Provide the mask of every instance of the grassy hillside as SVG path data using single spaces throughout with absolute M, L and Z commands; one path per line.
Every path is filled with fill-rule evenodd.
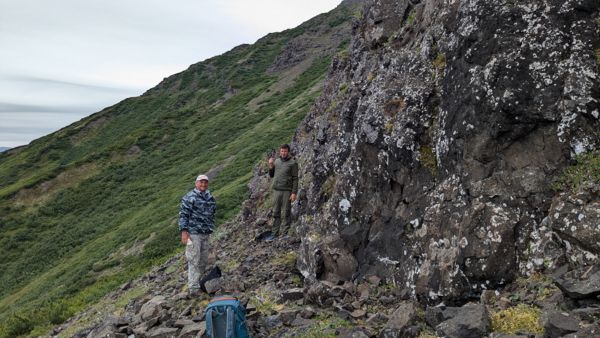
M 266 36 L 253 45 L 240 46 L 224 54 L 191 66 L 188 70 L 170 77 L 140 97 L 130 98 L 30 144 L 0 154 L 0 337 L 38 335 L 99 299 L 103 295 L 172 255 L 178 250 L 177 214 L 181 196 L 193 187 L 193 180 L 198 173 L 210 172 L 214 178 L 210 187 L 218 202 L 218 224 L 237 213 L 241 201 L 246 198 L 247 183 L 257 162 L 263 160 L 266 152 L 280 143 L 288 141 L 320 91 L 322 81 L 334 54 L 345 48 L 349 35 L 349 22 L 354 9 L 340 7 L 290 30 Z

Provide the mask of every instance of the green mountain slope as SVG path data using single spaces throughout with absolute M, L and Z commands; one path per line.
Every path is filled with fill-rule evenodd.
M 296 28 L 264 37 L 252 45 L 239 46 L 226 53 L 191 66 L 184 72 L 171 76 L 140 97 L 130 98 L 30 144 L 0 154 L 0 336 L 38 335 L 52 325 L 59 323 L 110 291 L 170 256 L 178 250 L 177 215 L 180 197 L 191 189 L 196 174 L 209 172 L 213 179 L 210 187 L 218 201 L 218 224 L 235 214 L 246 193 L 253 166 L 264 159 L 264 153 L 289 139 L 318 94 L 332 57 L 345 48 L 350 35 L 350 20 L 357 9 L 341 6 L 330 12 L 316 17 Z

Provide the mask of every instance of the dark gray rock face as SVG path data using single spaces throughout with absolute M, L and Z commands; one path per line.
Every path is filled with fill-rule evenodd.
M 447 320 L 455 316 L 458 311 L 460 311 L 460 308 L 456 307 L 434 306 L 436 307 L 428 307 L 425 312 L 425 319 L 426 323 L 432 327 L 436 327 L 438 325 L 442 322 Z
M 415 323 L 417 315 L 417 307 L 411 302 L 407 301 L 400 305 L 391 315 L 386 325 L 387 329 L 388 328 L 399 330 L 404 330 L 410 325 Z
M 561 313 L 552 313 L 547 316 L 545 321 L 544 328 L 544 337 L 548 337 L 553 338 L 558 337 L 562 337 L 567 334 L 577 332 L 579 329 L 579 320 L 571 316 L 567 316 Z
M 459 337 L 464 338 L 473 337 L 473 338 L 486 336 L 491 326 L 491 321 L 486 307 L 482 305 L 469 303 L 455 311 L 453 316 L 449 319 L 439 324 L 436 328 L 437 331 L 440 336 L 449 337 Z
M 301 192 L 298 206 L 299 232 L 303 236 L 297 265 L 309 285 L 318 280 L 343 281 L 366 275 L 377 275 L 410 292 L 411 296 L 425 303 L 463 302 L 485 289 L 499 287 L 523 274 L 546 268 L 538 244 L 555 195 L 550 184 L 576 154 L 600 149 L 600 78 L 593 50 L 600 44 L 596 20 L 599 4 L 592 1 L 517 1 L 461 0 L 450 3 L 439 1 L 380 0 L 367 2 L 362 19 L 355 23 L 348 53 L 335 59 L 322 94 L 296 134 L 293 145 L 301 170 Z M 589 251 L 596 249 L 597 230 L 590 230 L 590 242 L 570 242 L 571 247 L 582 245 Z M 557 224 L 552 236 L 580 237 Z M 596 203 L 589 199 L 588 220 L 596 219 Z M 557 259 L 565 256 L 566 246 L 557 246 Z
M 533 234 L 535 239 L 532 243 L 533 248 L 531 261 L 536 265 L 552 270 L 565 264 L 569 264 L 574 267 L 597 264 L 600 251 L 600 184 L 582 186 L 576 194 L 562 193 L 554 197 L 547 217 L 542 220 L 541 227 Z
M 176 328 L 168 328 L 162 327 L 160 328 L 156 328 L 146 334 L 147 338 L 168 338 L 177 337 L 178 329 Z
M 202 323 L 198 323 L 192 324 L 187 325 L 182 328 L 179 338 L 194 337 L 202 337 L 205 333 L 206 329 L 205 324 L 203 321 Z
M 565 338 L 592 338 L 600 336 L 600 324 L 594 324 L 577 331 L 578 332 L 568 334 L 563 337 Z
M 596 266 L 585 267 L 567 272 L 556 277 L 555 280 L 556 285 L 569 297 L 573 299 L 578 299 L 593 298 L 600 295 L 600 266 L 596 265 Z

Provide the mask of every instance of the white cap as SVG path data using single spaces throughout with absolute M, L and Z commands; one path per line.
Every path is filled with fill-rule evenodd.
M 208 176 L 201 174 L 203 175 L 199 175 L 196 179 L 196 181 L 204 180 L 209 181 L 209 180 Z

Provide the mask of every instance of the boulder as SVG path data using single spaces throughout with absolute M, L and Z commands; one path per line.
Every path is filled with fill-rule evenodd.
M 315 310 L 311 307 L 306 307 L 301 310 L 300 315 L 302 318 L 309 319 L 315 316 Z
M 575 194 L 565 193 L 561 194 L 555 198 L 549 212 L 549 222 L 553 230 L 558 233 L 560 237 L 569 241 L 572 245 L 576 245 L 582 249 L 589 251 L 597 255 L 600 254 L 600 227 L 597 226 L 600 224 L 600 185 L 597 184 L 584 187 Z
M 284 325 L 291 325 L 294 320 L 300 312 L 300 310 L 299 309 L 296 309 L 292 310 L 285 310 L 279 313 L 280 318 Z
M 361 319 L 365 317 L 366 313 L 366 311 L 361 309 L 357 309 L 350 313 L 350 316 L 354 319 Z
M 371 326 L 378 326 L 383 324 L 387 322 L 388 318 L 385 314 L 378 312 L 369 316 L 367 320 L 366 321 L 367 324 Z
M 389 318 L 386 327 L 401 330 L 410 325 L 414 323 L 417 317 L 417 306 L 412 302 L 403 302 L 392 314 Z
M 353 338 L 368 338 L 369 336 L 364 331 L 364 329 L 360 328 L 340 328 L 335 331 L 336 336 L 342 337 Z
M 103 324 L 92 330 L 87 336 L 87 338 L 106 337 L 113 337 L 117 334 L 116 329 L 116 327 L 110 323 L 103 323 Z
M 196 323 L 191 320 L 187 319 L 179 319 L 174 322 L 173 326 L 179 328 L 183 328 L 183 327 L 195 324 Z
M 154 317 L 144 322 L 133 328 L 133 332 L 137 335 L 143 336 L 147 334 L 147 332 L 159 322 L 159 317 Z
M 417 337 L 421 331 L 418 326 L 410 326 L 403 329 L 385 328 L 379 333 L 378 338 L 410 338 Z
M 224 284 L 224 279 L 220 277 L 219 278 L 211 279 L 205 282 L 204 285 L 207 293 L 209 294 L 213 294 L 217 292 L 218 291 L 222 290 L 223 282 Z
M 596 323 L 585 327 L 574 333 L 571 333 L 564 336 L 564 338 L 575 338 L 600 337 L 600 324 Z
M 177 337 L 179 329 L 175 328 L 159 327 L 157 327 L 148 332 L 146 335 L 147 338 L 168 338 Z
M 311 320 L 306 318 L 300 317 L 296 317 L 292 323 L 291 322 L 291 326 L 296 327 L 309 327 L 313 325 L 315 323 Z
M 545 315 L 544 332 L 544 337 L 551 338 L 555 338 L 564 336 L 564 335 L 576 332 L 580 329 L 579 324 L 579 319 L 573 316 L 564 313 L 554 312 Z
M 425 311 L 425 319 L 426 323 L 432 327 L 436 327 L 438 325 L 442 322 L 451 318 L 455 316 L 457 312 L 459 312 L 461 308 L 459 307 L 447 307 L 443 305 L 437 305 L 439 306 L 428 307 Z
M 155 296 L 141 307 L 139 314 L 142 320 L 147 320 L 151 318 L 155 317 L 159 314 L 162 309 L 162 306 L 166 301 L 165 297 L 161 296 Z
M 272 330 L 283 325 L 283 322 L 280 315 L 278 313 L 277 315 L 273 315 L 269 316 L 263 318 L 263 324 L 268 330 Z
M 593 265 L 591 266 L 583 267 L 555 276 L 554 277 L 554 282 L 567 296 L 573 299 L 577 299 L 594 298 L 600 294 L 600 265 Z
M 301 288 L 291 288 L 293 289 L 288 289 L 282 292 L 279 298 L 280 302 L 285 302 L 298 300 L 303 298 L 304 296 L 303 289 Z
M 491 324 L 489 314 L 485 306 L 478 304 L 470 303 L 460 307 L 460 311 L 456 311 L 451 318 L 440 323 L 436 328 L 438 335 L 446 337 L 469 338 L 476 338 L 484 336 L 488 334 Z
M 196 323 L 192 322 L 192 324 L 189 324 L 183 327 L 179 336 L 179 338 L 181 338 L 202 337 L 205 333 L 206 329 L 206 325 L 205 322 Z

